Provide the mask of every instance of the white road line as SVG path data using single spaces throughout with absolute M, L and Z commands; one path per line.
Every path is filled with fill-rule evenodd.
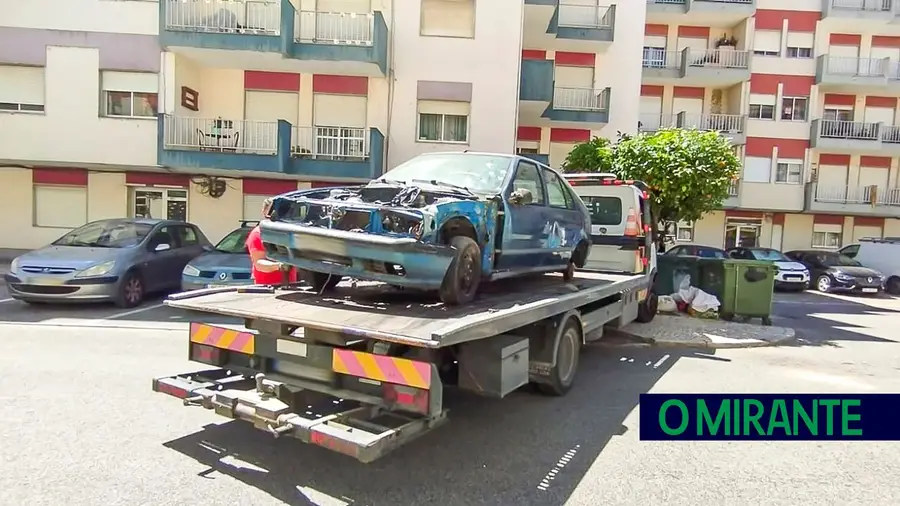
M 100 320 L 110 320 L 117 319 L 155 309 L 165 306 L 162 302 L 154 305 L 146 307 L 120 313 L 103 318 Z

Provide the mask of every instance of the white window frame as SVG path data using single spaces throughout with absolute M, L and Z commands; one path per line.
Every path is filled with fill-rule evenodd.
M 155 73 L 143 72 L 133 72 L 101 71 L 101 92 L 102 96 L 101 109 L 101 116 L 112 118 L 141 119 L 155 119 L 159 111 L 159 92 L 158 85 L 159 75 Z M 129 98 L 129 114 L 114 114 L 110 112 L 110 97 L 112 93 L 119 94 L 127 94 Z M 150 115 L 135 115 L 135 104 L 138 97 L 153 97 L 157 105 L 157 112 Z M 152 79 L 153 84 L 147 84 L 148 77 Z
M 813 58 L 813 49 L 806 47 L 787 47 L 785 57 L 793 59 L 809 59 Z
M 459 115 L 439 113 L 417 112 L 416 136 L 417 142 L 424 143 L 457 144 L 465 145 L 469 143 L 470 131 L 470 115 Z M 461 117 L 465 118 L 466 126 L 466 136 L 464 140 L 448 140 L 445 138 L 446 130 L 446 121 L 447 117 Z M 421 137 L 421 122 L 423 116 L 441 116 L 441 131 L 439 139 L 429 139 Z
M 16 88 L 25 93 L 16 97 L 17 93 L 12 96 L 0 96 L 0 113 L 4 113 L 13 114 L 17 113 L 26 114 L 45 114 L 46 89 L 46 69 L 43 67 L 21 66 L 0 65 L 0 78 L 4 73 L 8 72 L 14 75 L 18 72 L 21 79 L 21 72 L 29 73 L 39 71 L 41 76 L 33 75 L 29 75 L 28 81 L 33 81 L 24 89 L 20 89 L 23 85 L 17 85 Z M 21 101 L 25 97 L 31 97 L 32 100 Z M 36 94 L 39 90 L 40 96 L 39 99 Z
M 686 223 L 676 223 L 674 233 L 674 238 L 676 243 L 688 243 L 693 242 L 694 238 L 694 225 Z M 682 233 L 686 231 L 686 238 L 682 238 Z
M 152 186 L 148 187 L 142 186 L 129 186 L 128 193 L 128 216 L 133 218 L 137 217 L 136 208 L 136 192 L 145 191 L 162 192 L 163 196 L 163 208 L 167 210 L 169 202 L 185 202 L 185 214 L 184 221 L 188 221 L 190 209 L 189 202 L 189 197 L 190 193 L 189 188 L 179 187 L 160 187 Z M 163 217 L 151 217 L 154 219 L 168 219 L 167 215 Z M 183 196 L 177 194 L 173 195 L 176 192 L 184 192 Z
M 775 173 L 773 179 L 774 183 L 783 184 L 790 184 L 795 185 L 803 183 L 803 160 L 777 160 Z M 785 172 L 785 176 L 784 180 L 780 180 L 779 173 L 783 168 Z M 796 180 L 791 180 L 792 173 L 796 176 Z
M 829 121 L 840 121 L 853 122 L 853 106 L 838 106 L 828 105 L 823 110 L 822 119 Z
M 35 228 L 48 228 L 73 230 L 87 223 L 88 203 L 87 187 L 83 186 L 40 184 L 34 184 L 32 190 L 32 195 L 33 199 L 32 206 L 32 223 Z M 68 223 L 40 223 L 38 217 L 38 207 L 40 203 L 39 195 L 42 190 L 49 190 L 80 191 L 84 200 L 84 207 L 80 209 L 75 209 L 67 208 L 58 213 L 53 213 L 66 218 L 76 218 Z
M 145 115 L 134 115 L 135 107 L 135 102 L 136 96 L 154 96 L 158 98 L 158 93 L 125 91 L 121 90 L 103 90 L 102 113 L 103 117 L 114 118 L 139 119 L 157 119 L 157 114 L 144 116 Z M 112 114 L 109 107 L 110 93 L 126 93 L 130 94 L 130 114 L 126 115 Z M 157 106 L 157 113 L 158 113 L 158 104 Z
M 843 232 L 825 231 L 813 231 L 811 239 L 811 247 L 817 249 L 829 249 L 827 250 L 838 249 L 841 247 L 842 237 Z M 829 238 L 833 238 L 837 245 L 829 245 Z M 818 238 L 820 241 L 816 242 Z
M 774 105 L 766 104 L 755 104 L 751 103 L 749 106 L 749 111 L 748 115 L 749 119 L 763 120 L 768 121 L 775 121 L 775 111 L 776 107 Z M 771 114 L 767 116 L 762 113 L 767 110 Z M 756 111 L 753 109 L 756 108 Z
M 775 57 L 780 57 L 781 53 L 781 48 L 783 45 L 783 35 L 780 30 L 757 30 L 754 39 L 753 49 L 752 52 L 754 56 Z M 778 40 L 779 42 L 777 50 L 767 49 L 757 49 L 757 42 L 756 38 L 763 34 L 777 34 Z
M 809 121 L 809 97 L 793 96 L 782 96 L 779 118 L 782 121 L 801 122 L 805 122 Z M 801 101 L 805 104 L 803 118 L 798 118 L 795 112 L 797 108 L 798 101 Z M 784 103 L 789 100 L 791 101 L 790 114 L 790 118 L 785 118 L 785 108 Z

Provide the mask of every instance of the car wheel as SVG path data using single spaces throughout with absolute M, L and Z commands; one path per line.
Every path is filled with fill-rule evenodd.
M 889 278 L 885 285 L 885 291 L 892 295 L 900 295 L 900 277 L 895 276 L 890 278 Z
M 563 272 L 563 278 L 566 283 L 570 282 L 574 279 L 576 267 L 574 261 L 570 261 L 567 265 L 565 270 L 561 272 Z
M 481 250 L 477 243 L 471 238 L 464 236 L 456 236 L 451 238 L 449 246 L 454 250 L 454 256 L 442 282 L 439 292 L 441 300 L 447 305 L 462 305 L 471 302 L 476 297 L 482 274 Z
M 831 289 L 831 278 L 827 275 L 822 275 L 817 278 L 816 285 L 816 289 L 820 292 L 824 293 L 828 293 Z
M 128 271 L 120 282 L 117 295 L 114 301 L 115 305 L 122 308 L 131 308 L 139 306 L 143 302 L 145 291 L 141 277 L 135 271 Z
M 324 292 L 329 291 L 335 287 L 341 280 L 342 276 L 316 272 L 307 271 L 306 279 L 312 286 L 315 291 L 320 294 Z

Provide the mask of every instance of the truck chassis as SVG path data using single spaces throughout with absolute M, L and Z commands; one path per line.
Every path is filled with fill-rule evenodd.
M 447 421 L 448 410 L 443 405 L 443 387 L 452 385 L 484 396 L 500 398 L 529 383 L 548 395 L 564 395 L 574 382 L 581 345 L 602 338 L 604 326 L 621 327 L 633 321 L 650 321 L 655 313 L 655 296 L 650 289 L 653 274 L 620 274 L 581 272 L 568 284 L 558 274 L 492 283 L 474 304 L 457 308 L 423 301 L 415 293 L 393 289 L 379 283 L 341 284 L 325 297 L 303 287 L 280 289 L 258 286 L 201 290 L 172 295 L 165 303 L 172 307 L 243 318 L 244 327 L 191 323 L 188 359 L 215 367 L 213 369 L 153 379 L 153 390 L 182 399 L 186 406 L 202 406 L 228 418 L 244 420 L 276 437 L 291 436 L 369 463 Z

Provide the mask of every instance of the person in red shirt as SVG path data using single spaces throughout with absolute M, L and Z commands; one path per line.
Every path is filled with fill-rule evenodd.
M 261 236 L 260 228 L 258 224 L 249 234 L 245 243 L 250 254 L 252 269 L 252 278 L 255 284 L 262 285 L 278 285 L 297 282 L 297 270 L 289 265 L 267 259 Z M 263 218 L 267 219 L 273 200 L 268 197 L 264 202 L 262 212 Z

